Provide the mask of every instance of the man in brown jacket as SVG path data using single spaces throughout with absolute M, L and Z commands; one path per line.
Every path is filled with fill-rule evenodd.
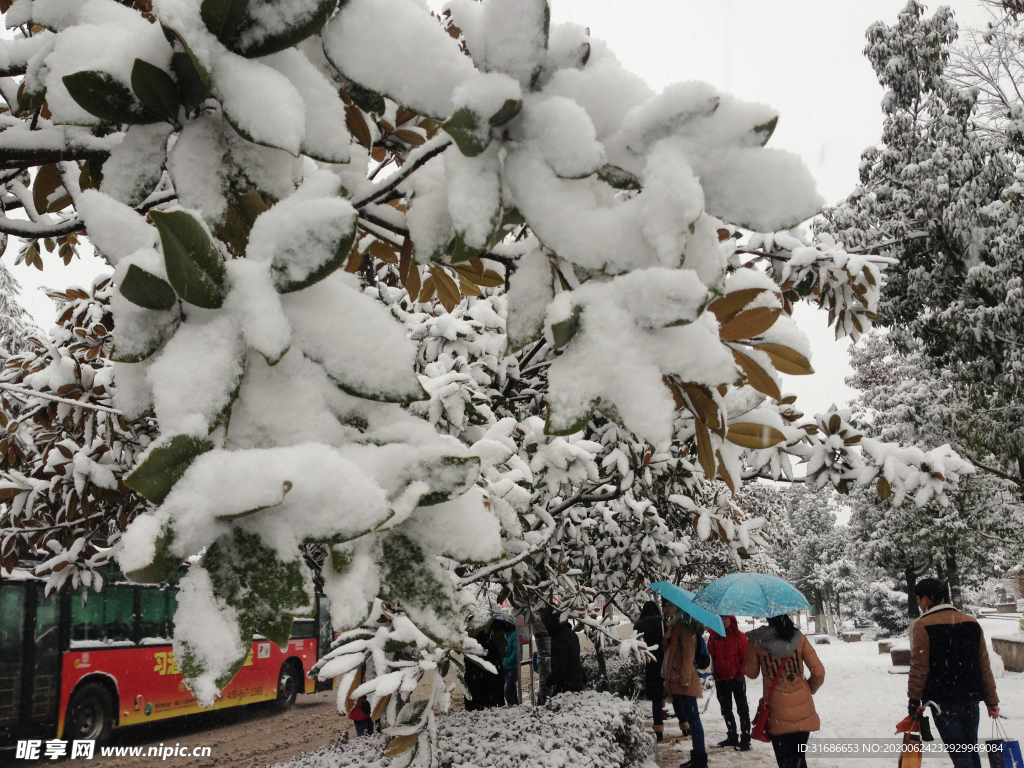
M 957 610 L 950 604 L 946 585 L 932 577 L 917 582 L 914 591 L 923 613 L 914 626 L 911 641 L 911 666 L 908 685 L 909 711 L 912 717 L 916 715 L 923 702 L 934 702 L 933 715 L 942 740 L 950 749 L 949 753 L 955 768 L 982 768 L 977 750 L 980 700 L 986 703 L 989 716 L 995 719 L 999 714 L 998 699 L 983 632 L 976 619 Z

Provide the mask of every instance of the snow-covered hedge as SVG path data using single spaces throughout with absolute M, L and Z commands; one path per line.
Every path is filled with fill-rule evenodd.
M 616 649 L 605 653 L 608 691 L 614 695 L 626 698 L 641 698 L 645 696 L 644 666 L 632 655 L 623 659 Z M 595 650 L 591 650 L 581 653 L 581 661 L 586 675 L 587 689 L 599 690 L 602 680 Z
M 544 768 L 558 766 L 600 766 L 628 768 L 643 765 L 649 757 L 650 741 L 644 730 L 644 716 L 632 702 L 609 694 L 587 691 L 582 693 L 555 695 L 545 706 L 504 708 L 457 713 L 438 721 L 439 766 L 516 767 Z M 389 737 L 378 734 L 353 740 L 343 746 L 325 748 L 274 768 L 343 768 L 350 766 L 364 768 L 383 768 L 393 761 L 383 756 Z

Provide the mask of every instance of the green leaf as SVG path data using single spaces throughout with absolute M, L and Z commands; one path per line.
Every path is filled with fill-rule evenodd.
M 296 548 L 294 559 L 282 560 L 277 550 L 266 545 L 259 536 L 236 528 L 209 547 L 203 559 L 203 565 L 210 574 L 215 595 L 236 609 L 240 623 L 265 636 L 283 649 L 287 646 L 293 616 L 307 613 L 312 607 L 314 601 L 311 575 Z
M 400 531 L 392 531 L 383 537 L 381 563 L 384 567 L 380 596 L 388 602 L 399 602 L 411 621 L 425 634 L 439 644 L 448 645 L 460 644 L 463 621 L 461 607 L 450 579 L 440 567 L 435 556 L 424 552 L 419 543 Z
M 509 99 L 504 102 L 501 108 L 490 117 L 488 121 L 491 126 L 495 127 L 503 125 L 511 120 L 518 115 L 522 108 L 523 104 L 522 99 Z
M 120 292 L 126 299 L 139 306 L 154 310 L 170 310 L 175 304 L 177 297 L 171 285 L 162 279 L 133 264 L 129 266 L 120 288 Z
M 426 480 L 432 489 L 419 500 L 419 506 L 429 506 L 445 502 L 466 492 L 474 485 L 479 475 L 481 461 L 476 457 L 463 458 L 445 455 L 439 462 L 430 464 L 423 473 L 417 473 L 417 479 Z
M 149 62 L 137 58 L 134 63 L 131 78 L 132 88 L 137 98 L 146 109 L 163 119 L 173 122 L 177 120 L 178 112 L 178 90 L 176 84 L 169 74 Z
M 266 56 L 294 46 L 316 33 L 322 28 L 333 13 L 338 0 L 319 0 L 310 7 L 311 3 L 287 3 L 264 0 L 254 3 L 256 10 L 250 9 L 250 0 L 203 0 L 201 11 L 202 18 L 208 29 L 227 47 L 236 53 L 251 58 Z M 271 20 L 270 24 L 265 24 L 263 19 L 269 16 Z M 268 5 L 273 13 L 266 13 Z
M 200 223 L 191 215 L 183 211 L 160 212 L 154 210 L 150 215 L 160 235 L 168 278 L 178 295 L 185 301 L 197 306 L 209 309 L 216 309 L 222 305 L 225 295 L 225 269 L 222 257 Z
M 475 248 L 466 244 L 462 233 L 456 232 L 455 236 L 452 240 L 448 250 L 450 251 L 449 263 L 456 264 L 466 262 L 480 255 L 484 250 L 480 248 Z
M 157 445 L 148 452 L 146 459 L 133 470 L 124 480 L 125 484 L 142 495 L 153 504 L 162 503 L 174 485 L 197 457 L 212 449 L 213 445 L 208 440 L 188 435 L 181 434 L 160 438 Z
M 480 117 L 468 107 L 462 107 L 453 112 L 452 116 L 442 124 L 442 128 L 451 136 L 464 156 L 473 157 L 480 155 L 490 143 L 491 138 L 488 127 L 482 125 Z
M 136 583 L 149 584 L 156 584 L 165 582 L 181 564 L 182 558 L 175 555 L 170 551 L 170 546 L 173 540 L 173 534 L 169 526 L 165 526 L 156 540 L 154 558 L 150 564 L 141 568 L 125 573 L 126 578 Z
M 353 81 L 346 90 L 355 105 L 364 112 L 374 113 L 378 115 L 383 115 L 386 108 L 384 97 L 380 93 L 364 87 Z
M 580 306 L 574 307 L 571 316 L 565 320 L 553 324 L 551 328 L 554 348 L 560 348 L 568 344 L 578 331 L 579 327 L 579 320 L 581 312 Z
M 769 141 L 773 134 L 778 122 L 778 115 L 763 123 L 755 126 L 752 130 L 760 146 L 764 146 Z
M 334 243 L 317 243 L 317 249 L 323 248 L 328 256 L 320 265 L 310 271 L 303 279 L 291 280 L 287 277 L 287 266 L 279 261 L 277 255 L 272 262 L 271 269 L 276 289 L 281 293 L 288 293 L 304 289 L 322 280 L 335 271 L 343 264 L 351 251 L 357 235 L 358 217 L 353 217 L 352 227 L 347 231 L 341 234 Z
M 127 124 L 142 124 L 158 122 L 161 118 L 146 111 L 129 88 L 109 74 L 101 71 L 86 70 L 64 76 L 63 82 L 72 98 L 86 111 L 105 122 Z
M 169 32 L 177 41 L 183 50 L 172 53 L 171 66 L 177 79 L 181 98 L 187 109 L 197 106 L 203 102 L 210 94 L 210 77 L 204 66 L 200 63 L 190 48 L 178 34 L 164 27 L 165 35 Z
M 606 164 L 596 171 L 598 178 L 616 189 L 635 190 L 642 190 L 642 184 L 638 177 L 626 170 L 614 165 Z
M 232 40 L 239 29 L 245 21 L 249 0 L 203 0 L 200 9 L 201 17 L 208 30 L 226 45 Z

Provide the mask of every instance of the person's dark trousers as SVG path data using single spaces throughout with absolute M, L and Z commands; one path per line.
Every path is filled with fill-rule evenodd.
M 354 721 L 357 736 L 372 735 L 374 727 L 373 721 L 369 719 L 361 720 Z
M 949 747 L 958 746 L 957 751 L 951 751 L 947 753 L 951 759 L 955 768 L 981 768 L 981 759 L 976 749 L 980 716 L 980 706 L 978 702 L 962 701 L 935 702 L 941 710 L 941 714 L 932 709 L 936 726 L 943 741 Z
M 715 681 L 716 693 L 729 736 L 736 737 L 737 733 L 736 721 L 733 712 L 733 699 L 735 699 L 737 712 L 740 720 L 741 733 L 746 736 L 750 734 L 750 727 L 749 710 L 747 701 L 745 679 Z
M 802 746 L 807 744 L 810 732 L 802 731 L 770 736 L 771 741 L 779 768 L 807 768 L 806 758 Z
M 505 671 L 506 678 L 504 690 L 504 695 L 505 701 L 508 706 L 518 706 L 517 684 L 518 680 L 517 670 L 514 669 Z
M 677 715 L 681 715 L 689 724 L 691 737 L 692 751 L 696 754 L 702 754 L 706 753 L 704 738 L 704 733 L 700 717 L 700 713 L 696 697 L 676 694 L 672 694 L 673 705 Z

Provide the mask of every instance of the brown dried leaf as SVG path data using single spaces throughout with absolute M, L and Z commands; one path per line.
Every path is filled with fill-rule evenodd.
M 781 393 L 773 378 L 757 363 L 747 355 L 733 348 L 732 353 L 737 363 L 747 376 L 748 384 L 758 391 L 763 393 L 777 400 L 781 400 Z
M 781 308 L 758 307 L 754 309 L 740 312 L 722 324 L 719 330 L 720 338 L 724 340 L 740 340 L 753 338 L 767 331 L 775 322 L 781 314 Z
M 814 373 L 809 360 L 797 351 L 783 345 L 772 343 L 753 344 L 753 348 L 764 352 L 769 355 L 773 364 L 777 371 L 792 375 L 809 375 Z

